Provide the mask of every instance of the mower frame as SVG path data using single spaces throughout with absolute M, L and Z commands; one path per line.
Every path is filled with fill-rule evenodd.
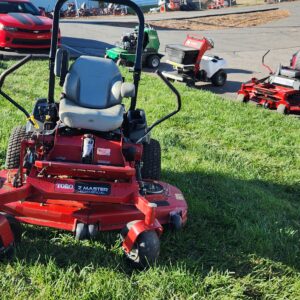
M 54 12 L 51 47 L 49 58 L 49 87 L 47 99 L 39 99 L 36 103 L 45 105 L 45 119 L 42 130 L 35 114 L 31 115 L 1 89 L 7 76 L 30 60 L 29 55 L 0 75 L 0 94 L 24 113 L 34 129 L 30 137 L 24 137 L 20 143 L 19 169 L 8 169 L 0 171 L 0 212 L 4 213 L 0 217 L 0 256 L 15 243 L 15 233 L 10 223 L 10 219 L 24 223 L 72 231 L 78 239 L 93 237 L 97 231 L 117 230 L 123 229 L 122 247 L 129 258 L 131 251 L 136 251 L 141 243 L 148 243 L 147 232 L 155 232 L 157 237 L 162 234 L 164 223 L 178 229 L 187 222 L 187 205 L 181 191 L 175 187 L 157 180 L 142 178 L 141 174 L 143 150 L 149 139 L 146 138 L 154 127 L 178 113 L 181 108 L 181 98 L 179 93 L 158 70 L 157 74 L 175 95 L 177 100 L 177 108 L 145 129 L 143 135 L 134 142 L 124 138 L 123 133 L 115 132 L 108 133 L 79 129 L 69 129 L 58 121 L 58 105 L 54 100 L 55 76 L 55 62 L 58 40 L 60 9 L 67 0 L 58 0 L 55 6 Z M 144 30 L 144 16 L 139 7 L 130 0 L 109 0 L 105 2 L 127 5 L 136 12 L 139 20 L 139 32 L 133 71 L 133 81 L 136 93 L 132 96 L 128 113 L 141 112 L 136 109 L 138 90 L 142 66 L 142 46 Z M 93 138 L 97 150 L 89 163 L 83 163 L 80 159 L 86 133 Z M 151 242 L 147 253 L 137 261 L 132 261 L 139 267 L 155 261 L 159 253 L 159 243 L 156 239 L 152 244 L 156 247 L 151 249 Z M 103 164 L 97 163 L 108 153 L 113 164 Z M 62 154 L 69 158 L 61 161 Z M 67 145 L 68 153 L 64 153 Z

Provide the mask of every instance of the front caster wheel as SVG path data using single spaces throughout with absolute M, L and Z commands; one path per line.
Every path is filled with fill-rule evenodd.
M 181 230 L 183 226 L 182 216 L 181 218 L 180 214 L 176 213 L 177 214 L 172 214 L 170 217 L 170 226 L 172 230 L 177 231 Z
M 0 260 L 4 258 L 5 258 L 9 259 L 13 257 L 16 246 L 21 242 L 22 230 L 21 224 L 12 216 L 5 214 L 3 214 L 7 219 L 9 223 L 12 233 L 13 233 L 14 241 L 8 248 L 4 248 L 0 237 Z
M 75 239 L 78 240 L 84 240 L 89 238 L 89 229 L 87 224 L 81 223 L 77 223 L 75 234 Z
M 78 240 L 84 240 L 93 239 L 96 237 L 99 230 L 99 228 L 98 224 L 91 224 L 77 223 L 75 234 L 75 239 Z
M 160 241 L 158 236 L 156 232 L 152 230 L 153 231 L 146 231 L 141 233 L 138 237 L 131 251 L 128 253 L 125 252 L 125 254 L 130 263 L 136 268 L 140 269 L 144 269 L 150 265 L 154 264 L 158 257 L 160 252 Z
M 283 104 L 279 104 L 277 108 L 277 112 L 281 114 L 287 114 L 288 112 L 288 111 L 287 107 Z

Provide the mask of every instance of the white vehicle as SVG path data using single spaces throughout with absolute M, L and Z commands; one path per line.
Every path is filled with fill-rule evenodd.
M 205 51 L 212 49 L 214 45 L 213 41 L 204 37 L 202 38 L 197 38 L 188 36 L 183 45 L 167 45 L 166 50 L 168 57 L 167 63 L 171 64 L 174 68 L 174 72 L 163 72 L 164 76 L 170 79 L 187 83 L 187 85 L 192 86 L 197 82 L 200 81 L 212 82 L 213 85 L 218 86 L 222 86 L 226 83 L 227 75 L 224 69 L 226 66 L 226 62 L 224 59 L 217 56 L 204 55 Z

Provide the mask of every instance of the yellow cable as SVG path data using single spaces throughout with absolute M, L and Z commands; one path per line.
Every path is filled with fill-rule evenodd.
M 31 121 L 36 129 L 39 129 L 39 127 L 38 123 L 32 114 L 28 119 L 30 121 Z

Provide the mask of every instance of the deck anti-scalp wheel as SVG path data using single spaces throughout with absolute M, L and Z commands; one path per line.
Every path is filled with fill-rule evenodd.
M 277 108 L 277 112 L 281 114 L 287 114 L 288 112 L 286 105 L 282 104 L 279 104 Z
M 158 257 L 160 252 L 160 241 L 156 231 L 152 230 L 150 231 L 145 231 L 140 234 L 137 239 L 132 249 L 129 253 L 124 252 L 126 257 L 133 267 L 140 269 L 143 269 L 149 266 L 154 264 Z M 137 221 L 133 221 L 126 225 L 121 232 L 122 239 L 124 239 L 133 225 Z
M 238 94 L 237 98 L 237 102 L 244 103 L 246 102 L 246 98 L 244 94 Z
M 263 106 L 265 109 L 269 109 L 270 107 L 269 103 L 267 101 L 265 102 L 264 102 Z

